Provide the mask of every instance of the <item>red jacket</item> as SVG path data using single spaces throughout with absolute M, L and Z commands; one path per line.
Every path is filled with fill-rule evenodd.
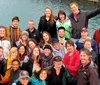
M 93 38 L 97 43 L 98 47 L 99 46 L 100 40 L 100 29 L 97 29 L 94 34 Z
M 69 72 L 72 76 L 76 76 L 77 74 L 78 69 L 80 64 L 80 56 L 79 52 L 75 49 L 72 56 L 70 58 L 69 53 L 66 53 L 64 57 L 64 61 L 63 62 L 65 66 Z

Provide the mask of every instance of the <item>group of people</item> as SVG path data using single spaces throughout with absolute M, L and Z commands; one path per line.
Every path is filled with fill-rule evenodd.
M 16 16 L 12 18 L 12 24 L 11 26 L 3 27 L 5 26 L 0 26 L 0 85 L 98 85 L 98 65 L 99 63 L 98 58 L 100 46 L 100 37 L 99 39 L 100 33 L 100 29 L 96 30 L 94 34 L 93 38 L 89 37 L 88 34 L 88 20 L 93 17 L 99 14 L 100 14 L 100 8 L 94 9 L 96 10 L 86 11 L 81 11 L 78 6 L 79 5 L 75 2 L 74 2 L 70 4 L 70 8 L 72 12 L 69 16 L 67 16 L 64 10 L 59 10 L 58 14 L 59 15 L 55 17 L 53 13 L 52 9 L 47 7 L 44 14 L 40 19 L 38 27 L 38 29 L 35 28 L 35 25 L 33 20 L 29 20 L 28 23 L 28 27 L 29 28 L 24 31 L 23 32 L 19 26 L 20 19 Z

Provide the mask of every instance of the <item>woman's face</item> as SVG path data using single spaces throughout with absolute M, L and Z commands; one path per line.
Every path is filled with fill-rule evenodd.
M 44 52 L 45 56 L 49 56 L 51 54 L 51 50 L 49 49 L 44 49 Z
M 51 15 L 51 11 L 48 7 L 45 11 L 45 13 L 46 17 L 50 17 Z
M 44 81 L 47 77 L 47 72 L 45 70 L 41 72 L 39 76 L 42 81 Z
M 43 40 L 46 42 L 50 41 L 49 40 L 49 35 L 45 33 L 43 33 Z
M 23 55 L 25 53 L 25 49 L 24 46 L 21 46 L 19 49 L 19 54 Z
M 60 14 L 59 17 L 61 21 L 64 21 L 65 19 L 65 15 L 64 14 Z
M 33 53 L 34 58 L 35 57 L 39 56 L 39 50 L 36 46 L 36 48 L 34 48 Z
M 22 34 L 22 40 L 26 41 L 28 38 L 28 36 L 24 34 L 23 36 Z
M 16 51 L 12 53 L 11 54 L 11 60 L 15 59 L 16 57 L 17 59 L 18 52 Z
M 29 47 L 32 51 L 33 49 L 36 45 L 33 41 L 32 41 L 31 41 L 27 44 L 29 44 Z

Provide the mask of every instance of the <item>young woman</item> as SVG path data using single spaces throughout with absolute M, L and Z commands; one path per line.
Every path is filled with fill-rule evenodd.
M 12 69 L 12 61 L 17 58 L 18 58 L 18 52 L 16 47 L 12 47 L 9 52 L 9 56 L 6 58 L 8 58 L 7 61 L 7 66 L 6 71 L 4 76 L 1 75 L 1 82 L 7 85 L 8 85 L 10 78 L 9 80 L 10 76 L 10 73 Z
M 28 43 L 29 51 L 29 55 L 31 53 L 33 49 L 37 44 L 36 40 L 32 39 L 29 39 Z
M 56 28 L 55 17 L 53 13 L 52 9 L 47 7 L 45 10 L 45 14 L 40 18 L 40 21 L 38 27 L 39 32 L 41 33 L 45 31 L 46 31 L 50 34 L 52 38 L 57 37 L 57 32 Z
M 66 15 L 65 11 L 63 10 L 59 10 L 58 15 L 58 20 L 56 21 L 56 25 L 57 29 L 62 26 L 63 27 L 65 28 L 65 39 L 71 39 L 71 23 L 69 19 Z
M 31 55 L 30 57 L 29 55 L 29 59 L 27 63 L 23 63 L 23 68 L 25 69 L 29 72 L 29 76 L 32 76 L 32 72 L 34 74 L 35 73 L 37 74 L 33 76 L 37 76 L 38 74 L 39 69 L 40 71 L 40 51 L 39 47 L 35 46 L 37 47 L 34 47 L 32 52 Z M 27 68 L 28 68 L 29 69 L 27 69 Z
M 25 46 L 21 44 L 21 45 L 18 46 L 19 58 L 21 64 L 19 65 L 22 67 L 24 66 L 22 66 L 24 61 L 24 63 L 27 63 L 29 59 L 28 54 L 28 52 Z M 22 69 L 24 68 L 22 68 L 20 68 Z M 24 69 L 24 70 L 25 70 L 26 69 Z
M 27 46 L 28 38 L 29 40 L 29 35 L 27 31 L 23 31 L 19 39 L 20 40 L 16 42 L 16 46 L 19 46 L 21 44 L 25 46 Z
M 42 38 L 40 42 L 40 46 L 42 49 L 44 45 L 47 44 L 53 44 L 51 43 L 52 41 L 50 34 L 48 32 L 44 31 L 42 34 Z

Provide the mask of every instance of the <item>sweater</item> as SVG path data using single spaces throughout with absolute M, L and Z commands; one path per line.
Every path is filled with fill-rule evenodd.
M 73 52 L 72 56 L 69 56 L 69 53 L 67 53 L 65 54 L 63 62 L 65 66 L 68 71 L 72 76 L 76 76 L 77 74 L 78 69 L 80 64 L 80 57 L 79 52 L 75 49 Z

